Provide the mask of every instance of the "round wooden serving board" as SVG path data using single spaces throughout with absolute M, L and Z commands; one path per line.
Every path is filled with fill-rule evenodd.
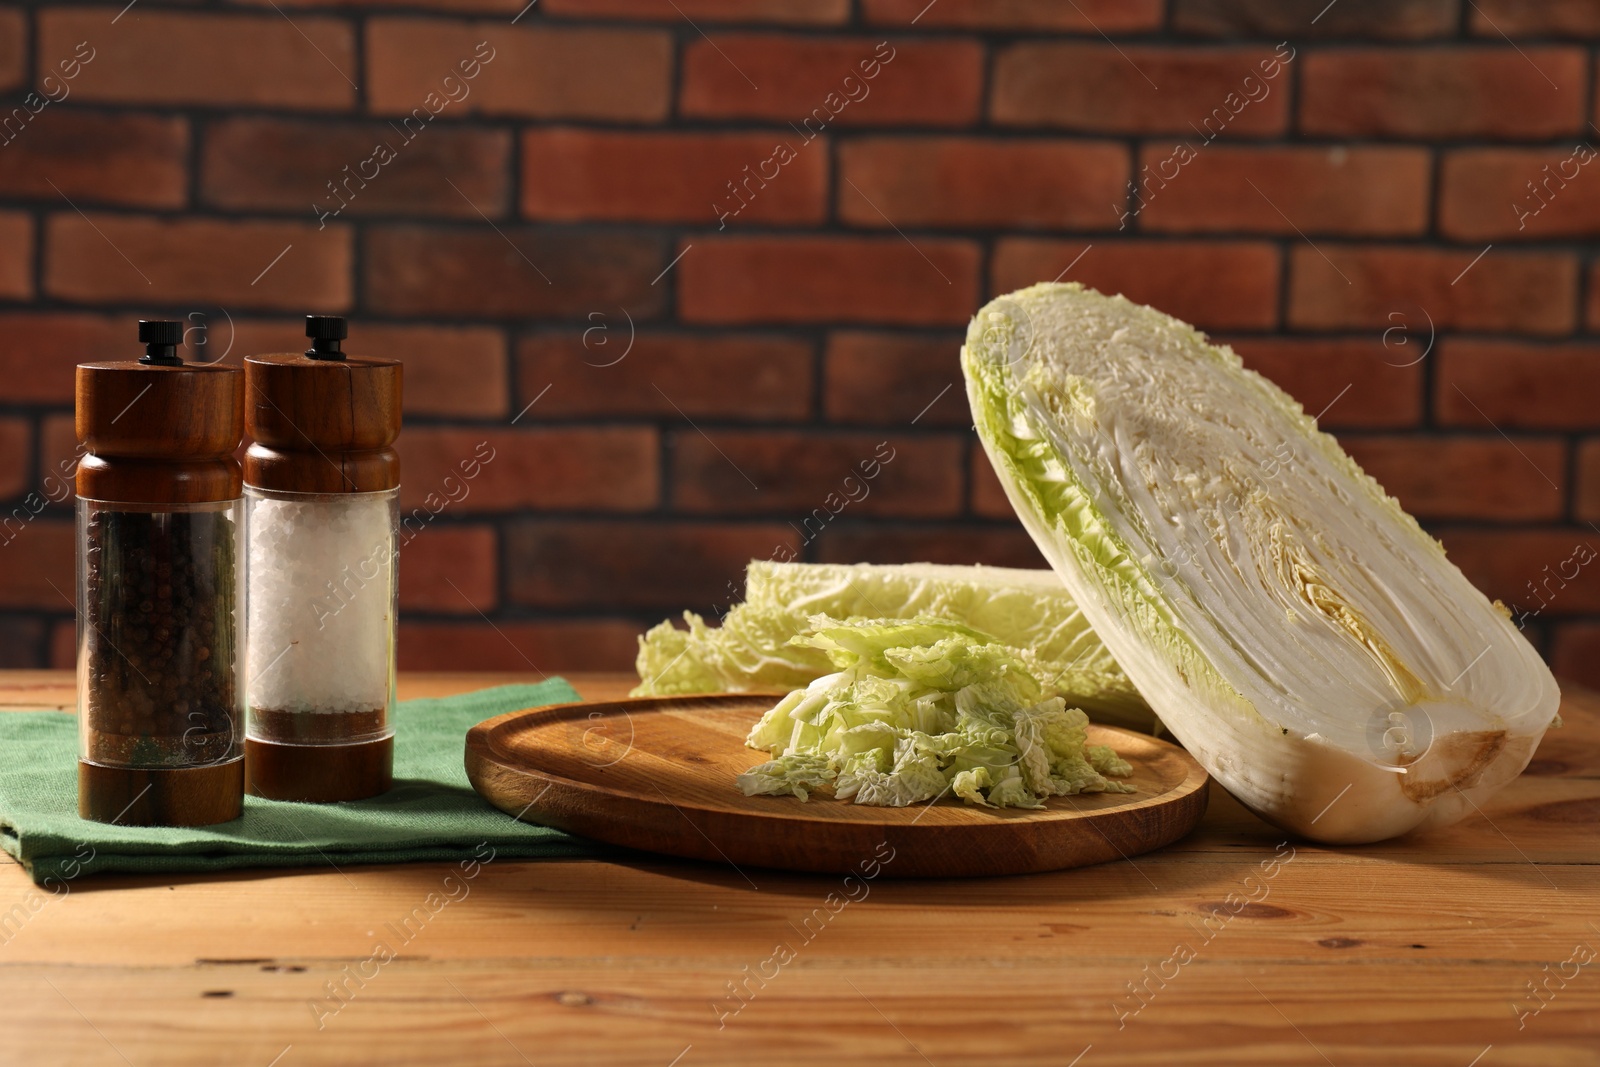
M 768 758 L 743 744 L 750 728 L 781 694 L 717 694 L 574 704 L 510 713 L 477 725 L 467 734 L 465 766 L 474 788 L 495 806 L 514 816 L 620 846 L 719 863 L 803 871 L 850 873 L 881 864 L 881 874 L 897 877 L 959 877 L 1005 875 L 1070 868 L 1130 857 L 1173 842 L 1193 829 L 1206 808 L 1208 775 L 1190 755 L 1167 742 L 1119 728 L 1091 725 L 1089 742 L 1108 745 L 1133 764 L 1136 793 L 1053 797 L 1045 810 L 982 809 L 951 798 L 902 808 L 872 807 L 837 801 L 825 792 L 814 792 L 807 803 L 793 797 L 743 796 L 734 777 Z

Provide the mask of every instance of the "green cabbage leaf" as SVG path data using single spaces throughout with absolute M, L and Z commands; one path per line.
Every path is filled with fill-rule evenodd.
M 753 561 L 747 569 L 745 600 L 728 611 L 716 627 L 694 612 L 684 612 L 685 629 L 664 621 L 641 636 L 636 665 L 641 684 L 632 691 L 637 696 L 798 688 L 835 671 L 842 651 L 811 641 L 792 642 L 813 615 L 884 620 L 926 617 L 961 625 L 1023 652 L 1030 669 L 1070 705 L 1084 710 L 1096 720 L 1148 731 L 1159 728 L 1146 703 L 1086 622 L 1085 617 L 1054 572 L 981 566 L 838 564 L 818 564 Z

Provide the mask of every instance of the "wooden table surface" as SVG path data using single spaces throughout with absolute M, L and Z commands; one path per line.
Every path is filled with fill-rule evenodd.
M 1571 686 L 1562 716 L 1526 774 L 1465 823 L 1417 840 L 1334 850 L 1287 840 L 1213 786 L 1211 808 L 1196 833 L 1162 852 L 1080 870 L 999 880 L 861 883 L 683 862 L 493 861 L 391 961 L 374 960 L 375 932 L 445 890 L 449 865 L 369 866 L 170 877 L 90 876 L 43 900 L 18 865 L 0 863 L 0 1002 L 10 1020 L 0 1041 L 2 1064 L 268 1065 L 625 1063 L 661 1067 L 713 1064 L 1079 1064 L 1436 1064 L 1457 1067 L 1600 1064 L 1600 696 Z M 63 672 L 0 672 L 0 709 L 71 708 L 71 677 Z M 402 677 L 401 696 L 441 695 L 520 677 L 437 673 Z M 623 676 L 570 676 L 588 699 L 621 695 Z

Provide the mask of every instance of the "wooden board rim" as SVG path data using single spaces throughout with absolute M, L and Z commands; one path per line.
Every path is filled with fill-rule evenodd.
M 478 724 L 467 733 L 464 760 L 470 782 L 485 799 L 507 813 L 614 845 L 730 865 L 849 874 L 876 841 L 891 844 L 896 859 L 883 872 L 892 877 L 959 877 L 1029 873 L 1127 858 L 1173 842 L 1194 828 L 1206 808 L 1209 776 L 1193 757 L 1168 741 L 1096 723 L 1093 730 L 1157 749 L 1163 759 L 1180 761 L 1184 775 L 1154 797 L 1133 795 L 1124 802 L 1096 810 L 996 811 L 950 805 L 942 810 L 964 813 L 960 823 L 907 821 L 920 808 L 862 808 L 819 797 L 799 811 L 779 798 L 762 799 L 775 805 L 773 811 L 739 809 L 737 802 L 746 799 L 729 785 L 728 803 L 710 805 L 591 782 L 518 761 L 495 744 L 508 728 L 529 729 L 611 711 L 629 715 L 698 708 L 742 710 L 753 703 L 771 706 L 782 694 L 744 692 L 569 703 L 506 713 Z M 788 830 L 783 840 L 763 839 L 739 832 L 753 827 Z M 966 860 L 934 857 L 939 844 L 972 853 Z M 538 783 L 532 801 L 510 793 L 525 783 Z M 1149 825 L 1156 812 L 1161 813 L 1161 826 Z M 686 820 L 695 832 L 682 832 Z

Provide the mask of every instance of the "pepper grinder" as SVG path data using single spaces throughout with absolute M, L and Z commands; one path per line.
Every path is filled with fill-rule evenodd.
M 181 321 L 141 320 L 137 332 L 147 351 L 140 360 L 80 364 L 76 371 L 76 434 L 83 454 L 77 469 L 77 701 L 80 741 L 78 784 L 79 814 L 85 819 L 129 825 L 197 826 L 229 821 L 241 815 L 244 777 L 239 725 L 243 711 L 238 677 L 240 638 L 241 468 L 235 456 L 243 424 L 243 376 L 237 368 L 183 363 L 176 354 L 184 335 Z
M 245 358 L 246 426 L 253 440 L 243 469 L 248 547 L 247 787 L 250 794 L 278 800 L 325 802 L 360 799 L 385 792 L 392 786 L 393 732 L 390 715 L 394 699 L 399 459 L 392 446 L 400 430 L 402 371 L 399 361 L 344 354 L 347 325 L 341 317 L 311 315 L 305 321 L 312 346 L 303 353 L 258 355 Z

